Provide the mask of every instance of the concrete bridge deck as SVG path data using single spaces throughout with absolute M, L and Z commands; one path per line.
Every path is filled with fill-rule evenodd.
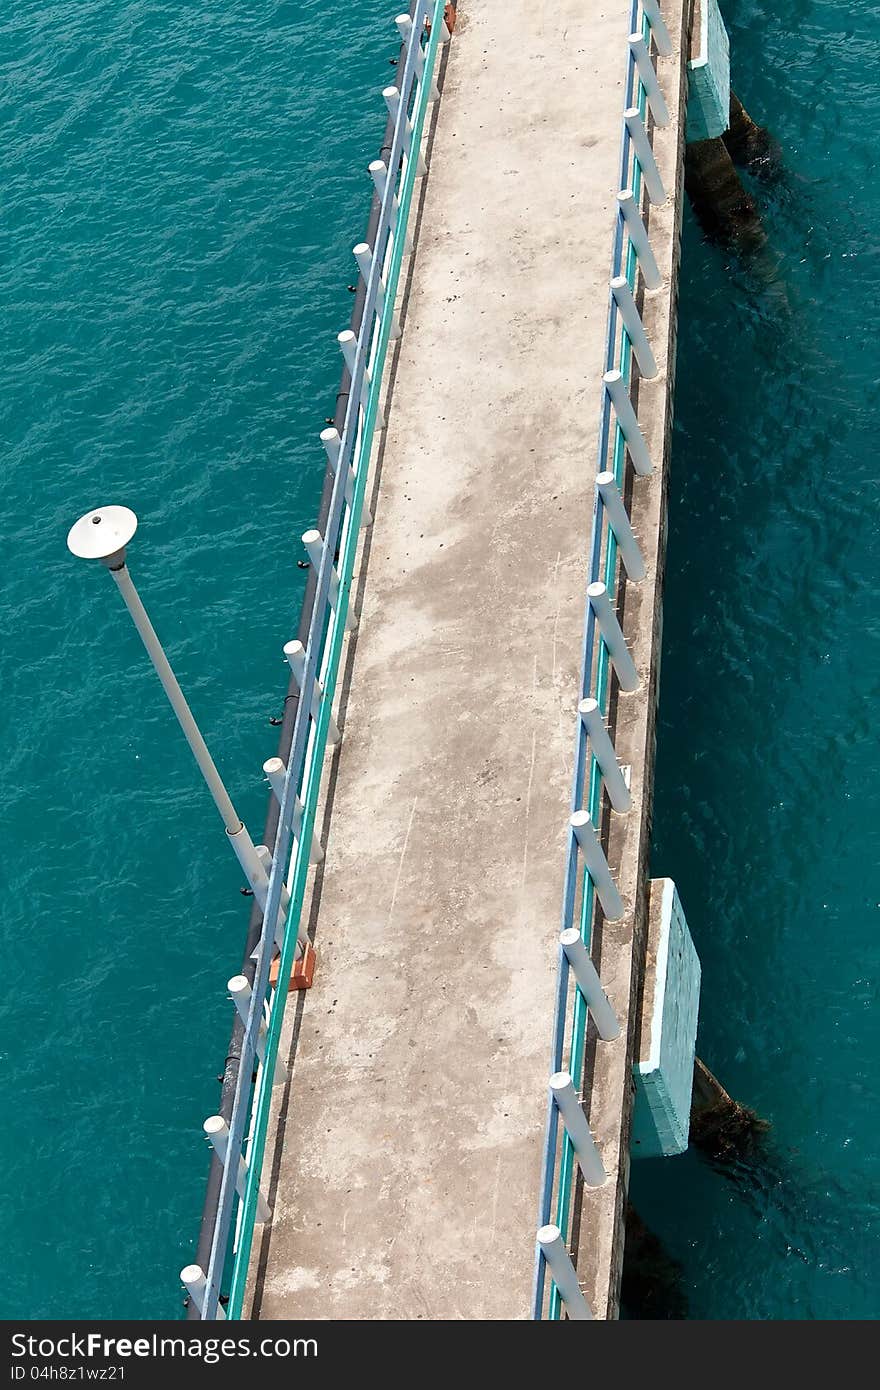
M 373 464 L 372 511 L 356 581 L 361 627 L 349 642 L 341 717 L 345 736 L 327 771 L 326 859 L 314 883 L 311 911 L 320 961 L 313 988 L 290 1009 L 289 1082 L 279 1089 L 264 1176 L 276 1214 L 254 1246 L 250 1315 L 261 1318 L 523 1318 L 529 1315 L 565 840 L 570 794 L 608 282 L 617 193 L 629 0 L 580 1 L 464 0 L 448 55 L 416 228 L 416 251 L 403 311 L 404 331 L 389 376 L 388 426 Z M 666 380 L 652 384 L 654 443 L 665 435 Z M 590 1216 L 611 1230 L 616 1218 L 613 1192 Z M 676 128 L 662 156 L 675 179 Z M 659 535 L 661 481 L 649 513 Z M 626 1036 L 617 1047 L 620 1079 L 627 1067 Z M 673 213 L 662 234 L 673 244 Z

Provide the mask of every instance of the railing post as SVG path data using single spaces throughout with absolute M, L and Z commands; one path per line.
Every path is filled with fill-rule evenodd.
M 388 177 L 387 165 L 381 160 L 376 160 L 371 162 L 368 168 L 374 183 L 380 201 L 384 200 Z M 399 218 L 399 202 L 395 193 L 391 195 L 390 206 L 394 216 L 391 222 L 391 231 L 396 240 L 400 234 L 397 225 Z M 403 229 L 405 251 L 409 254 L 413 249 L 413 240 L 407 228 Z
M 576 1270 L 565 1246 L 560 1230 L 556 1225 L 548 1224 L 538 1229 L 537 1240 L 570 1320 L 593 1320 L 593 1314 L 579 1284 Z
M 337 341 L 351 378 L 354 379 L 357 356 L 357 337 L 350 328 L 337 334 Z M 362 378 L 361 399 L 360 403 L 365 413 L 367 409 L 369 391 L 371 383 L 371 375 L 365 364 Z M 380 428 L 384 428 L 385 419 L 381 404 L 377 394 L 376 411 L 376 423 Z M 364 349 L 365 355 L 367 351 L 365 343 Z
M 631 107 L 624 112 L 624 118 L 635 153 L 641 166 L 650 200 L 654 205 L 665 202 L 666 195 L 653 150 L 648 138 L 642 117 L 638 107 Z
M 646 477 L 652 475 L 653 469 L 645 440 L 629 395 L 629 391 L 620 371 L 612 370 L 604 374 L 603 381 L 611 401 L 635 471 L 639 476 Z
M 565 1070 L 552 1075 L 550 1079 L 550 1091 L 562 1117 L 564 1125 L 576 1153 L 586 1186 L 597 1187 L 603 1185 L 607 1179 L 607 1174 L 584 1112 L 576 1093 L 570 1073 Z
M 662 278 L 640 213 L 632 189 L 618 191 L 617 200 L 628 231 L 630 241 L 634 247 L 646 288 L 653 290 L 661 286 Z
M 279 910 L 274 933 L 274 939 L 279 949 L 283 946 L 287 915 L 290 905 L 290 895 L 285 883 L 282 880 L 280 895 Z M 257 854 L 261 861 L 266 875 L 267 883 L 272 870 L 273 858 L 270 849 L 265 845 L 257 845 L 256 850 Z
M 611 281 L 611 289 L 634 353 L 641 375 L 649 380 L 658 376 L 658 367 L 628 281 L 624 275 L 614 277 Z
M 252 989 L 250 983 L 244 975 L 236 975 L 227 982 L 227 988 L 241 1020 L 247 1026 Z M 265 1063 L 265 1045 L 267 1030 L 266 1020 L 261 1016 L 256 1044 L 256 1053 L 261 1063 Z M 280 1056 L 276 1056 L 275 1070 L 272 1079 L 273 1086 L 285 1082 L 287 1078 L 287 1069 Z
M 268 898 L 269 876 L 271 869 L 271 855 L 266 846 L 255 846 L 245 829 L 234 835 L 230 835 L 230 839 L 241 866 L 245 872 L 254 896 L 261 910 L 265 912 Z M 286 887 L 282 884 L 280 905 L 273 938 L 280 945 L 283 939 L 285 921 L 290 899 Z
M 667 27 L 662 17 L 658 0 L 642 0 L 642 8 L 648 19 L 654 40 L 660 56 L 670 56 L 673 49 L 671 38 Z
M 577 811 L 570 818 L 570 824 L 606 918 L 610 921 L 616 921 L 624 916 L 625 906 L 614 881 L 596 829 L 587 811 Z
M 409 41 L 412 30 L 412 20 L 410 14 L 400 14 L 394 20 L 403 44 L 408 46 Z M 419 80 L 423 80 L 423 75 L 425 63 L 425 56 L 421 44 L 417 42 L 415 65 L 416 74 Z M 432 73 L 430 95 L 430 100 L 437 100 L 440 94 L 434 74 Z
M 633 582 L 639 582 L 645 578 L 646 567 L 616 482 L 614 473 L 609 471 L 598 474 L 597 489 L 602 499 L 610 525 L 616 539 L 622 560 L 628 576 Z
M 341 449 L 341 441 L 338 431 L 335 427 L 329 427 L 321 431 L 320 438 L 325 450 L 329 464 L 334 473 L 338 472 Z M 350 508 L 353 504 L 355 481 L 354 471 L 349 464 L 345 485 L 345 498 Z M 360 527 L 365 528 L 372 524 L 372 514 L 364 501 L 360 521 Z
M 263 771 L 280 806 L 282 802 L 286 773 L 286 766 L 282 758 L 276 756 L 264 762 Z M 314 865 L 323 861 L 324 851 L 316 834 L 313 831 L 309 856 L 310 863 Z M 293 822 L 293 834 L 297 839 L 300 834 L 304 810 L 301 799 L 296 795 Z
M 669 124 L 669 112 L 645 41 L 640 33 L 632 33 L 628 40 L 646 95 L 648 103 L 656 125 L 662 128 Z
M 320 568 L 324 547 L 324 540 L 319 530 L 313 528 L 302 534 L 302 542 L 309 556 L 310 561 L 316 573 Z M 331 567 L 330 596 L 330 603 L 334 610 L 338 609 L 340 600 L 340 580 L 336 567 Z M 347 608 L 345 619 L 345 627 L 347 631 L 354 631 L 357 627 L 357 617 L 354 610 L 353 601 Z
M 204 1132 L 222 1164 L 226 1168 L 229 1157 L 229 1126 L 222 1116 L 216 1115 L 208 1118 L 203 1125 Z M 236 1178 L 236 1188 L 239 1198 L 243 1199 L 248 1173 L 248 1166 L 243 1155 L 239 1154 Z M 263 1193 L 262 1188 L 258 1188 L 256 1212 L 256 1220 L 261 1223 L 269 1222 L 271 1216 L 271 1209 Z
M 617 759 L 613 745 L 597 701 L 592 698 L 586 698 L 579 703 L 578 712 L 584 724 L 612 806 L 616 812 L 624 813 L 632 807 L 632 797 Z
M 192 1264 L 183 1268 L 180 1273 L 180 1279 L 200 1314 L 203 1314 L 206 1285 L 206 1276 L 200 1265 Z M 219 1320 L 225 1320 L 226 1315 L 222 1306 L 218 1304 L 215 1317 Z
M 354 246 L 353 251 L 364 285 L 368 285 L 373 259 L 372 251 L 368 243 L 361 242 Z M 385 283 L 380 273 L 377 277 L 377 288 L 376 309 L 380 317 L 383 311 L 385 302 Z M 397 314 L 393 311 L 391 322 L 390 338 L 395 339 L 400 337 L 401 329 Z
M 598 1034 L 603 1041 L 614 1041 L 620 1034 L 620 1027 L 612 1006 L 603 989 L 600 978 L 578 929 L 573 927 L 563 932 L 560 937 L 560 942 L 597 1029 Z
M 587 594 L 618 678 L 621 689 L 628 694 L 639 688 L 639 677 L 618 620 L 612 608 L 605 584 L 595 582 L 588 585 Z
M 392 85 L 385 88 L 382 93 L 390 116 L 396 122 L 401 102 L 401 97 L 398 88 Z M 404 119 L 404 149 L 408 159 L 413 157 L 413 127 L 407 115 Z M 417 175 L 422 176 L 427 173 L 427 166 L 421 151 L 418 147 L 414 152 L 417 160 Z
M 305 649 L 300 641 L 295 640 L 285 644 L 283 651 L 302 695 L 305 672 Z M 323 696 L 323 686 L 320 680 L 316 678 L 312 698 L 310 713 L 313 720 L 317 724 L 320 712 L 320 703 Z M 328 723 L 327 740 L 330 744 L 339 744 L 341 737 L 341 733 L 331 711 Z

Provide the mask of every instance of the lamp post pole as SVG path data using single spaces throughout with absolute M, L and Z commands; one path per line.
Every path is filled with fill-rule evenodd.
M 137 529 L 137 518 L 130 509 L 120 506 L 107 506 L 87 513 L 76 522 L 68 534 L 67 543 L 72 554 L 81 559 L 101 561 L 110 572 L 123 599 L 224 823 L 227 835 L 241 867 L 261 907 L 265 907 L 268 885 L 266 869 L 247 830 L 235 809 L 135 587 L 126 564 L 126 549 Z

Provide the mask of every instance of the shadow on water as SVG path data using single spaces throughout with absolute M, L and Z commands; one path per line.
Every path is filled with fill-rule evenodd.
M 632 1205 L 628 1204 L 626 1214 L 625 1257 L 621 1289 L 621 1319 L 626 1320 L 682 1320 L 688 1317 L 687 1297 L 684 1289 L 683 1266 L 666 1253 L 661 1242 L 645 1225 Z
M 846 1259 L 844 1249 L 851 1236 L 849 1220 L 841 1221 L 839 1184 L 832 1170 L 805 1167 L 797 1149 L 784 1150 L 766 1141 L 753 1147 L 751 1152 L 732 1161 L 707 1161 L 711 1169 L 734 1189 L 737 1199 L 761 1226 L 769 1228 L 786 1258 L 795 1258 L 807 1266 L 822 1265 L 829 1266 Z M 879 1193 L 867 1190 L 863 1195 L 863 1211 L 868 1226 L 875 1220 Z
M 750 1156 L 759 1150 L 771 1124 L 754 1110 L 731 1097 L 718 1080 L 698 1057 L 695 1059 L 690 1118 L 690 1144 L 698 1149 L 711 1160 L 726 1163 Z
M 710 1158 L 692 1146 L 678 1159 L 647 1160 L 647 1165 L 674 1163 L 702 1174 L 702 1181 L 716 1184 L 719 1178 L 731 1191 L 731 1197 L 743 1216 L 748 1216 L 753 1230 L 764 1233 L 782 1260 L 794 1260 L 807 1268 L 821 1267 L 835 1273 L 847 1268 L 851 1235 L 848 1220 L 841 1221 L 838 1185 L 833 1172 L 800 1166 L 798 1150 L 783 1151 L 764 1135 L 756 1134 L 752 1143 L 736 1156 Z M 625 1258 L 621 1291 L 621 1318 L 625 1320 L 683 1320 L 691 1316 L 685 1265 L 649 1227 L 631 1203 L 627 1206 Z M 867 1238 L 877 1209 L 878 1193 L 865 1192 L 861 1211 Z

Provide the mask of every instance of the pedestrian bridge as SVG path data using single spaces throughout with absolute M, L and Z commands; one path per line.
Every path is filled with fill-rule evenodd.
M 348 365 L 336 427 L 323 433 L 335 483 L 308 544 L 316 580 L 302 640 L 286 648 L 301 693 L 288 757 L 270 769 L 282 808 L 276 842 L 265 855 L 263 941 L 237 998 L 246 1025 L 234 1105 L 213 1138 L 225 1163 L 217 1208 L 186 1281 L 202 1316 L 249 1316 L 260 1318 L 510 1318 L 617 1315 L 639 988 L 645 962 L 647 880 L 686 78 L 683 0 L 608 0 L 604 7 L 497 0 L 417 3 L 398 23 L 402 42 L 384 160 L 370 166 L 377 192 L 368 240 L 356 249 L 363 280 L 359 324 L 339 340 Z M 318 955 L 312 987 L 287 994 L 290 974 L 309 975 L 311 940 Z

